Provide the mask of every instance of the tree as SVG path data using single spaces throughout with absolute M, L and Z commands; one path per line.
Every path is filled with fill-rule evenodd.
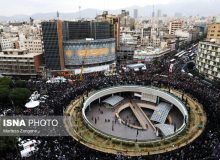
M 10 92 L 9 87 L 5 86 L 7 87 L 0 86 L 0 102 L 4 103 L 8 103 L 9 99 L 9 94 Z
M 31 93 L 29 89 L 23 88 L 16 88 L 12 90 L 9 96 L 9 97 L 13 100 L 14 104 L 21 106 L 19 105 L 24 105 L 24 104 L 29 97 L 30 97 Z
M 0 85 L 4 85 L 11 86 L 12 84 L 12 79 L 7 77 L 2 77 L 4 78 L 0 78 Z
M 1 143 L 0 148 L 1 153 L 3 153 L 5 151 L 9 152 L 10 151 L 15 150 L 16 146 L 16 138 L 14 137 L 0 137 L 0 145 Z
M 26 81 L 22 80 L 18 80 L 15 82 L 15 86 L 18 88 L 26 88 Z

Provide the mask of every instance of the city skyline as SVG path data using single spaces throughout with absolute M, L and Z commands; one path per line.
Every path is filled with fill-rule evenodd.
M 17 0 L 11 0 L 7 1 L 3 1 L 1 6 L 0 7 L 0 16 L 4 16 L 25 15 L 30 15 L 38 13 L 46 13 L 58 11 L 63 13 L 74 12 L 78 12 L 79 10 L 79 5 L 81 10 L 89 9 L 106 10 L 117 10 L 125 8 L 134 7 L 136 7 L 155 6 L 155 9 L 161 9 L 156 7 L 159 6 L 164 5 L 168 7 L 170 6 L 168 5 L 179 5 L 183 4 L 183 5 L 196 3 L 199 0 L 178 0 L 180 1 L 172 0 L 165 0 L 161 1 L 157 0 L 139 0 L 138 3 L 136 1 L 132 0 L 122 0 L 118 1 L 114 0 L 106 2 L 107 1 L 101 1 L 95 0 L 91 1 L 87 0 L 74 0 L 76 1 L 68 0 L 61 1 L 55 0 L 56 1 L 49 0 L 45 1 L 41 0 L 24 0 L 21 2 Z M 216 4 L 220 3 L 219 1 L 215 0 L 208 1 L 206 0 L 200 0 L 198 5 L 201 5 L 203 3 L 207 3 L 207 5 L 211 5 L 216 6 Z M 8 11 L 8 7 L 4 7 L 6 6 L 10 6 L 10 12 Z M 201 12 L 202 10 L 205 7 L 202 7 Z M 197 8 L 194 9 L 197 10 Z M 180 12 L 182 12 L 181 9 Z

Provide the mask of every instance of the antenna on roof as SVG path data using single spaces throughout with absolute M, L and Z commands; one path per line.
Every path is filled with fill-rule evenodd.
M 79 21 L 81 18 L 81 6 L 78 6 L 79 12 Z
M 57 18 L 59 21 L 59 12 L 57 10 Z
M 153 19 L 155 15 L 154 8 L 154 1 L 153 4 L 153 8 L 152 17 Z

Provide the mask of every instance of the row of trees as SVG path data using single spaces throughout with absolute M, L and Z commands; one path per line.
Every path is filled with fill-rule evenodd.
M 27 90 L 26 81 L 18 80 L 11 80 L 13 79 L 6 77 L 2 77 L 4 78 L 0 78 L 0 103 L 2 107 L 3 107 L 6 105 L 4 104 L 13 105 L 13 107 L 24 106 L 25 103 L 31 94 L 30 90 L 28 88 Z M 17 143 L 16 137 L 0 137 L 0 152 L 2 153 L 2 157 L 4 157 L 7 155 L 3 154 L 10 151 L 13 152 L 13 151 L 16 152 L 16 141 Z M 7 109 L 6 108 L 2 108 L 5 109 Z M 6 150 L 7 152 L 5 152 Z
M 18 106 L 24 105 L 24 104 L 28 98 L 31 94 L 30 90 L 26 88 L 26 83 L 25 81 L 19 80 L 13 81 L 11 78 L 5 77 L 1 78 L 0 79 L 0 103 L 5 104 L 12 104 Z

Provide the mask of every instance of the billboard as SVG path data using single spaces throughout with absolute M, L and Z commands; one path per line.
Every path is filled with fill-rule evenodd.
M 71 43 L 69 42 L 65 44 L 64 42 L 64 59 L 65 65 L 77 66 L 82 65 L 82 63 L 83 61 L 85 65 L 88 64 L 92 64 L 103 63 L 116 60 L 115 59 L 115 41 L 103 41 L 103 42 L 99 40 L 99 41 L 96 42 L 96 41 L 88 43 L 89 42 L 73 43 L 75 42 Z
M 98 48 L 96 49 L 89 49 L 79 50 L 77 51 L 77 55 L 81 57 L 88 56 L 100 56 L 108 54 L 109 50 L 108 48 Z

